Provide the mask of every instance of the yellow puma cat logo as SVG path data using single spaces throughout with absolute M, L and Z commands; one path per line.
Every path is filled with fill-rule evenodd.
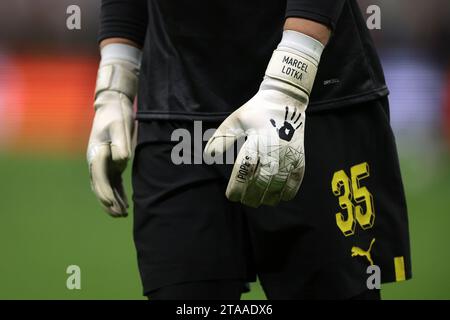
M 358 247 L 354 246 L 352 247 L 351 251 L 351 255 L 352 257 L 359 256 L 366 257 L 370 264 L 370 265 L 374 265 L 370 252 L 375 241 L 375 238 L 373 238 L 368 249 L 369 250 L 364 250 Z

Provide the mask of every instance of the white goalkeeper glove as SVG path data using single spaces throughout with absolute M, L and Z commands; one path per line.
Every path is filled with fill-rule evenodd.
M 132 144 L 134 129 L 133 102 L 137 93 L 138 75 L 141 57 L 141 50 L 131 46 L 122 44 L 110 44 L 102 48 L 100 66 L 98 71 L 94 106 L 96 110 L 87 151 L 87 158 L 89 166 L 91 187 L 99 201 L 107 212 L 114 217 L 127 216 L 128 203 L 122 182 L 121 174 L 126 169 L 127 161 L 131 158 L 133 149 Z
M 301 184 L 305 168 L 304 144 L 305 114 L 320 59 L 324 46 L 318 41 L 301 33 L 293 31 L 284 31 L 282 40 L 273 54 L 266 71 L 266 75 L 257 94 L 241 107 L 231 114 L 219 127 L 209 141 L 205 149 L 205 156 L 217 159 L 241 137 L 246 136 L 246 140 L 239 152 L 226 191 L 226 195 L 229 200 L 239 202 L 252 207 L 257 207 L 262 204 L 267 205 L 276 205 L 282 200 L 286 201 L 294 198 Z

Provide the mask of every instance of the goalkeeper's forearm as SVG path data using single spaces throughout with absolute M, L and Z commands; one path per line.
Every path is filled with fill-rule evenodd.
M 106 45 L 115 43 L 116 44 L 124 44 L 129 45 L 135 47 L 139 49 L 142 49 L 137 43 L 131 40 L 125 38 L 121 38 L 115 37 L 113 38 L 109 38 L 105 39 L 100 42 L 100 49 L 101 49 L 106 46 Z

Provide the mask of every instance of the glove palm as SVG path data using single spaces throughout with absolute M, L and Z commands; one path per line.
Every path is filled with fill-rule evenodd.
M 256 207 L 261 204 L 276 205 L 282 200 L 290 200 L 295 196 L 300 186 L 304 171 L 304 132 L 306 116 L 305 112 L 308 97 L 299 90 L 295 93 L 280 89 L 284 84 L 276 80 L 266 79 L 263 83 L 259 92 L 243 106 L 238 109 L 224 121 L 207 144 L 205 150 L 208 155 L 215 157 L 223 153 L 231 147 L 238 138 L 245 136 L 246 140 L 238 154 L 226 191 L 226 196 L 232 201 L 239 201 L 249 206 Z

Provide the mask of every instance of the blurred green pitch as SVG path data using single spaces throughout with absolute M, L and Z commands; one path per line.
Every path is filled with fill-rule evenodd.
M 2 154 L 0 160 L 0 299 L 142 299 L 141 290 L 132 236 L 132 219 L 113 219 L 103 213 L 90 190 L 86 163 L 84 158 L 67 158 L 59 156 L 13 155 Z M 420 174 L 427 175 L 426 171 L 419 173 L 410 168 L 407 161 L 402 161 L 402 167 L 409 205 L 413 261 L 413 280 L 398 284 L 384 286 L 383 299 L 450 299 L 450 162 L 447 158 L 438 173 L 426 190 L 413 191 L 407 186 L 420 184 Z M 66 267 L 73 264 L 81 267 L 82 290 L 67 290 L 66 285 Z M 253 284 L 251 293 L 244 295 L 243 299 L 263 299 L 264 295 L 259 285 Z M 129 171 L 125 174 L 127 186 L 130 186 Z

